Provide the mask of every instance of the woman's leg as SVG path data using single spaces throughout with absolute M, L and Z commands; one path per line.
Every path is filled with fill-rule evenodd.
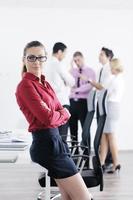
M 103 133 L 102 135 L 100 147 L 100 157 L 101 165 L 104 165 L 105 164 L 105 160 L 107 155 L 108 149 L 108 145 L 109 145 L 108 143 L 108 139 L 107 134 Z
M 63 185 L 59 183 L 57 179 L 55 180 L 59 188 L 60 194 L 61 192 L 61 199 L 64 200 L 72 200 L 67 192 L 66 192 L 62 186 Z
M 90 194 L 80 174 L 78 172 L 77 174 L 67 178 L 61 179 L 55 179 L 56 182 L 59 187 L 59 189 L 61 190 L 61 194 L 63 192 L 64 197 L 63 200 L 91 200 Z
M 116 139 L 115 134 L 111 133 L 109 134 L 108 135 L 109 145 L 112 156 L 114 167 L 115 168 L 117 166 L 118 162 L 118 150 L 117 143 Z

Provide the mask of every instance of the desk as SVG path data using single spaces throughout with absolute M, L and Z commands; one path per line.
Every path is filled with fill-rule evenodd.
M 15 163 L 0 163 L 0 199 L 5 200 L 12 200 L 16 199 L 23 200 L 36 200 L 38 195 L 41 190 L 45 190 L 43 189 L 45 188 L 41 189 L 38 183 L 38 179 L 40 172 L 45 172 L 45 169 L 40 166 L 39 165 L 32 162 L 30 158 L 29 150 L 30 144 L 25 150 L 21 151 L 16 150 L 14 151 L 7 151 L 9 150 L 4 151 L 0 151 L 0 155 L 5 156 L 13 155 L 17 155 L 17 159 Z M 46 193 L 45 198 L 45 200 L 50 200 L 50 179 L 51 178 L 47 177 L 47 186 L 45 189 Z M 28 136 L 29 137 L 29 141 L 31 141 L 30 133 Z
M 30 158 L 29 151 L 27 150 L 25 151 L 17 152 L 18 158 L 16 162 L 14 163 L 0 163 L 0 199 L 5 200 L 9 200 L 17 199 L 21 200 L 21 196 L 23 200 L 36 200 L 38 195 L 41 191 L 45 191 L 45 200 L 50 200 L 50 179 L 47 175 L 46 178 L 46 188 L 41 188 L 39 184 L 38 183 L 38 178 L 40 174 L 40 172 L 48 172 L 43 168 L 37 164 L 32 162 Z M 11 153 L 11 151 L 9 152 L 5 152 L 7 153 Z
M 13 163 L 0 163 L 0 199 L 3 200 L 18 200 L 16 199 L 23 200 L 37 200 L 37 196 L 40 191 L 42 190 L 39 185 L 38 182 L 38 178 L 40 173 L 42 169 L 38 165 L 31 163 L 22 163 L 16 162 L 15 164 Z

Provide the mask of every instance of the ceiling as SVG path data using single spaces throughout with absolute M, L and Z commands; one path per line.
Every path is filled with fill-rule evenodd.
M 85 9 L 133 9 L 133 0 L 95 0 L 0 0 L 0 7 L 23 7 L 40 8 L 60 8 Z

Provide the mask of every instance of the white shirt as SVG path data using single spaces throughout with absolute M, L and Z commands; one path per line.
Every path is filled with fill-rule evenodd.
M 114 76 L 114 77 L 109 84 L 107 90 L 108 88 L 108 93 L 107 97 L 108 97 L 107 99 L 108 101 L 120 103 L 121 99 L 122 100 L 124 89 L 124 81 L 123 76 L 120 72 L 120 74 Z
M 104 65 L 103 66 L 100 80 L 101 85 L 106 89 L 108 86 L 111 80 L 114 76 L 113 74 L 112 76 L 111 69 L 109 63 L 108 63 Z M 99 75 L 100 77 L 100 72 Z
M 74 86 L 75 82 L 74 78 L 72 76 L 63 65 L 61 61 L 60 61 L 55 57 L 53 56 L 47 66 L 45 66 L 45 72 L 46 80 L 50 83 L 54 90 L 58 98 L 62 105 L 69 105 L 69 87 L 70 87 Z

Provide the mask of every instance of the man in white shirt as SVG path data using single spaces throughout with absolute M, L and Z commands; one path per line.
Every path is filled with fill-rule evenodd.
M 66 52 L 67 46 L 64 44 L 60 42 L 58 42 L 54 44 L 53 48 L 53 52 L 52 57 L 45 69 L 45 74 L 46 78 L 53 88 L 59 100 L 63 106 L 69 110 L 69 87 L 70 87 L 74 86 L 75 82 L 74 78 L 72 76 L 67 70 L 65 66 L 63 66 L 62 61 L 64 58 L 66 54 Z M 63 139 L 66 140 L 68 129 L 68 123 L 65 124 L 58 128 L 61 135 L 63 135 Z
M 114 55 L 112 51 L 113 50 L 108 49 L 104 47 L 102 47 L 102 48 L 99 55 L 99 61 L 102 65 L 103 66 L 100 71 L 99 78 L 98 82 L 105 88 L 107 88 L 109 81 L 111 80 L 113 76 L 111 72 L 110 64 L 109 64 Z
M 100 72 L 98 76 L 98 81 L 96 82 L 89 80 L 92 85 L 98 90 L 100 90 L 104 88 L 107 88 L 108 87 L 108 83 L 110 82 L 113 77 L 112 72 L 111 74 L 110 64 L 109 66 L 110 61 L 113 57 L 114 55 L 112 51 L 113 50 L 108 49 L 104 47 L 102 47 L 102 48 L 99 55 L 99 61 L 102 65 L 102 69 L 101 67 Z
M 101 68 L 99 73 L 97 82 L 94 81 L 90 79 L 90 80 L 87 81 L 93 85 L 91 86 L 93 86 L 98 90 L 97 94 L 104 88 L 108 88 L 109 83 L 110 83 L 114 76 L 115 75 L 112 75 L 110 66 L 110 62 L 114 55 L 112 50 L 108 49 L 109 48 L 102 47 L 102 48 L 99 55 L 99 61 L 102 65 L 102 68 Z M 110 152 L 109 152 L 106 159 L 105 163 L 108 165 L 113 162 L 112 161 L 112 160 Z M 98 108 L 97 110 L 97 121 L 98 123 L 99 113 Z M 84 79 L 86 78 L 84 77 L 83 77 Z
M 107 88 L 109 83 L 110 83 L 113 78 L 113 76 L 111 72 L 110 64 L 109 64 L 114 55 L 112 50 L 108 49 L 109 48 L 102 47 L 102 48 L 99 55 L 99 61 L 102 65 L 102 69 L 101 67 L 100 72 L 98 77 L 98 81 L 97 83 L 95 82 L 91 82 L 94 87 L 98 90 L 100 90 L 104 88 Z M 112 158 L 110 152 L 111 151 L 109 151 L 105 162 L 107 166 L 112 163 Z M 99 117 L 99 112 L 97 108 L 97 122 Z

